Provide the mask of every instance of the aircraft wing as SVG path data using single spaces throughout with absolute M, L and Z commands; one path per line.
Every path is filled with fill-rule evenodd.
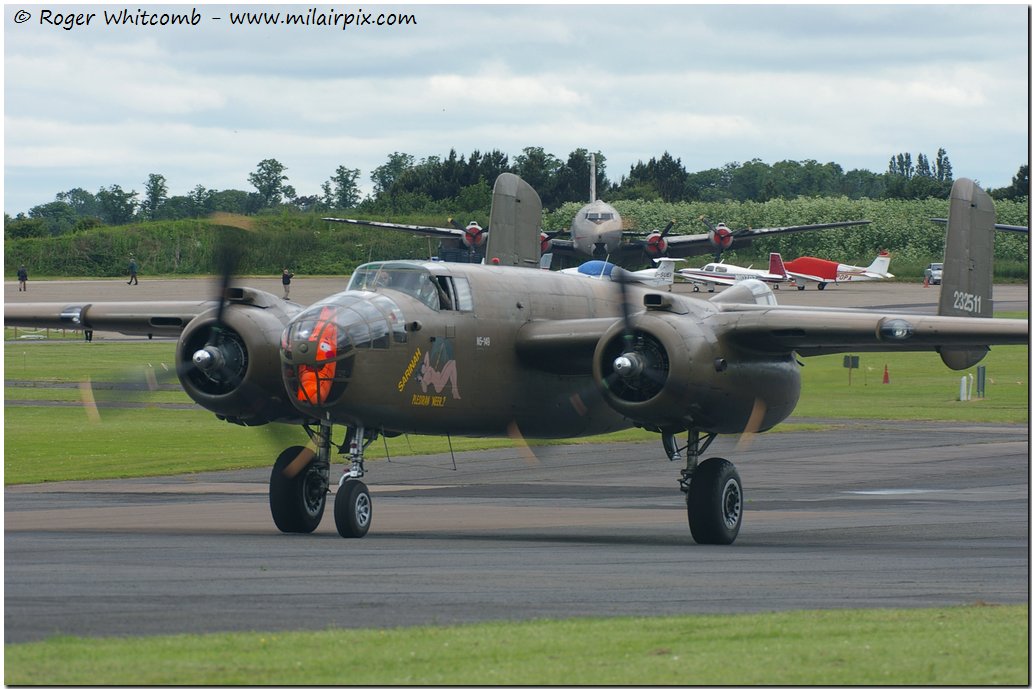
M 749 244 L 753 240 L 777 234 L 847 227 L 868 224 L 872 221 L 862 220 L 817 224 L 747 229 L 733 231 L 733 246 L 737 244 L 741 246 Z M 712 253 L 714 248 L 708 233 L 691 235 L 670 235 L 666 236 L 667 246 L 667 256 L 678 257 Z
M 1029 226 L 1023 226 L 1006 224 L 994 223 L 994 228 L 998 230 L 1028 234 L 1029 230 Z M 949 219 L 943 218 L 932 218 L 932 222 L 945 225 Z
M 827 278 L 823 278 L 819 276 L 788 270 L 786 272 L 789 277 L 796 282 L 805 281 L 820 283 L 836 282 L 834 281 Z
M 517 355 L 525 363 L 543 370 L 572 375 L 591 375 L 593 354 L 599 340 L 617 319 L 613 317 L 579 319 L 529 321 L 519 329 L 515 345 Z
M 558 256 L 567 257 L 575 257 L 576 253 L 573 241 L 569 239 L 552 238 L 549 243 L 549 247 L 547 251 L 553 253 Z
M 82 329 L 117 332 L 129 335 L 178 336 L 194 317 L 217 306 L 217 301 L 171 301 L 167 302 L 112 302 L 91 304 L 83 302 L 63 302 L 14 304 L 7 302 L 4 311 L 4 322 L 7 327 Z
M 441 239 L 462 239 L 465 234 L 463 230 L 456 228 L 446 228 L 392 223 L 388 222 L 341 218 L 328 218 L 322 218 L 322 221 L 350 224 L 360 226 L 380 228 L 405 232 L 422 237 L 433 237 Z
M 712 284 L 726 286 L 734 285 L 738 280 L 733 276 L 725 277 L 721 277 L 710 275 L 690 272 L 690 269 L 682 269 L 676 273 L 682 278 L 692 283 L 707 284 Z
M 1016 319 L 979 318 L 876 312 L 859 309 L 835 309 L 736 304 L 722 305 L 719 330 L 722 338 L 744 349 L 770 353 L 796 353 L 802 356 L 810 356 L 852 352 L 902 351 L 931 351 L 963 349 L 986 349 L 987 344 L 1029 344 L 1028 321 Z

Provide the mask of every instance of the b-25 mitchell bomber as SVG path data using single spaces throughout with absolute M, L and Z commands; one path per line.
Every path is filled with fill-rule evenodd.
M 7 326 L 70 327 L 178 337 L 175 357 L 178 379 L 191 398 L 226 422 L 250 426 L 276 422 L 304 426 L 311 445 L 286 448 L 274 461 L 268 486 L 273 523 L 283 532 L 313 532 L 320 523 L 331 492 L 336 529 L 342 537 L 363 537 L 372 525 L 373 506 L 366 484 L 365 448 L 380 435 L 415 434 L 570 438 L 636 426 L 657 432 L 667 457 L 682 464 L 676 479 L 686 498 L 689 529 L 697 543 L 732 544 L 740 532 L 745 504 L 742 481 L 732 462 L 719 457 L 701 458 L 716 435 L 766 431 L 791 415 L 800 394 L 800 357 L 846 352 L 935 350 L 951 369 L 976 364 L 991 344 L 1028 343 L 1027 321 L 983 318 L 992 316 L 991 267 L 994 214 L 991 198 L 968 179 L 954 183 L 938 316 L 863 310 L 779 306 L 765 283 L 747 279 L 707 301 L 619 281 L 598 281 L 536 269 L 541 205 L 534 190 L 516 176 L 503 174 L 495 184 L 488 255 L 501 257 L 498 265 L 383 260 L 358 267 L 346 289 L 304 308 L 262 291 L 230 285 L 228 269 L 219 295 L 209 301 L 6 304 Z M 335 481 L 331 465 L 336 453 L 347 460 Z

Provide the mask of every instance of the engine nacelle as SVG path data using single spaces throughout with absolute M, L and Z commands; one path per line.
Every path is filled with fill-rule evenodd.
M 471 222 L 464 228 L 462 240 L 465 246 L 469 249 L 477 249 L 485 244 L 487 235 L 485 230 L 476 222 Z
M 645 250 L 650 257 L 658 258 L 666 255 L 667 249 L 667 241 L 660 232 L 654 232 L 646 237 Z
M 300 413 L 290 402 L 282 382 L 279 346 L 283 330 L 290 317 L 300 309 L 259 290 L 228 290 L 233 296 L 223 310 L 220 323 L 217 307 L 192 319 L 178 341 L 176 351 L 177 371 L 182 387 L 193 400 L 226 421 L 251 426 L 274 421 L 300 421 Z
M 730 248 L 733 243 L 734 236 L 732 231 L 728 226 L 723 223 L 718 223 L 716 227 L 712 228 L 708 233 L 708 238 L 711 244 L 715 249 L 722 250 L 726 250 Z
M 623 416 L 650 430 L 680 431 L 691 427 L 714 433 L 735 433 L 766 430 L 786 418 L 792 411 L 799 397 L 800 384 L 798 366 L 792 356 L 758 360 L 755 354 L 745 359 L 716 339 L 711 331 L 697 321 L 674 313 L 656 310 L 632 316 L 629 328 L 619 321 L 599 340 L 593 359 L 593 376 L 606 402 Z

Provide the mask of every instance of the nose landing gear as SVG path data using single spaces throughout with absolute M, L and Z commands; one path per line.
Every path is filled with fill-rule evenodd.
M 351 467 L 341 478 L 334 504 L 334 518 L 339 535 L 345 538 L 361 538 L 368 532 L 372 518 L 372 503 L 367 487 L 360 479 L 364 474 L 364 450 L 375 438 L 375 432 L 369 440 L 365 440 L 365 431 L 363 427 L 356 427 L 349 430 Z

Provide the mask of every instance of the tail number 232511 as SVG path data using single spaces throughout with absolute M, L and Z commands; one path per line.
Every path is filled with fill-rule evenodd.
M 954 307 L 955 309 L 971 313 L 980 313 L 982 309 L 982 296 L 974 295 L 970 293 L 959 291 L 954 291 Z

